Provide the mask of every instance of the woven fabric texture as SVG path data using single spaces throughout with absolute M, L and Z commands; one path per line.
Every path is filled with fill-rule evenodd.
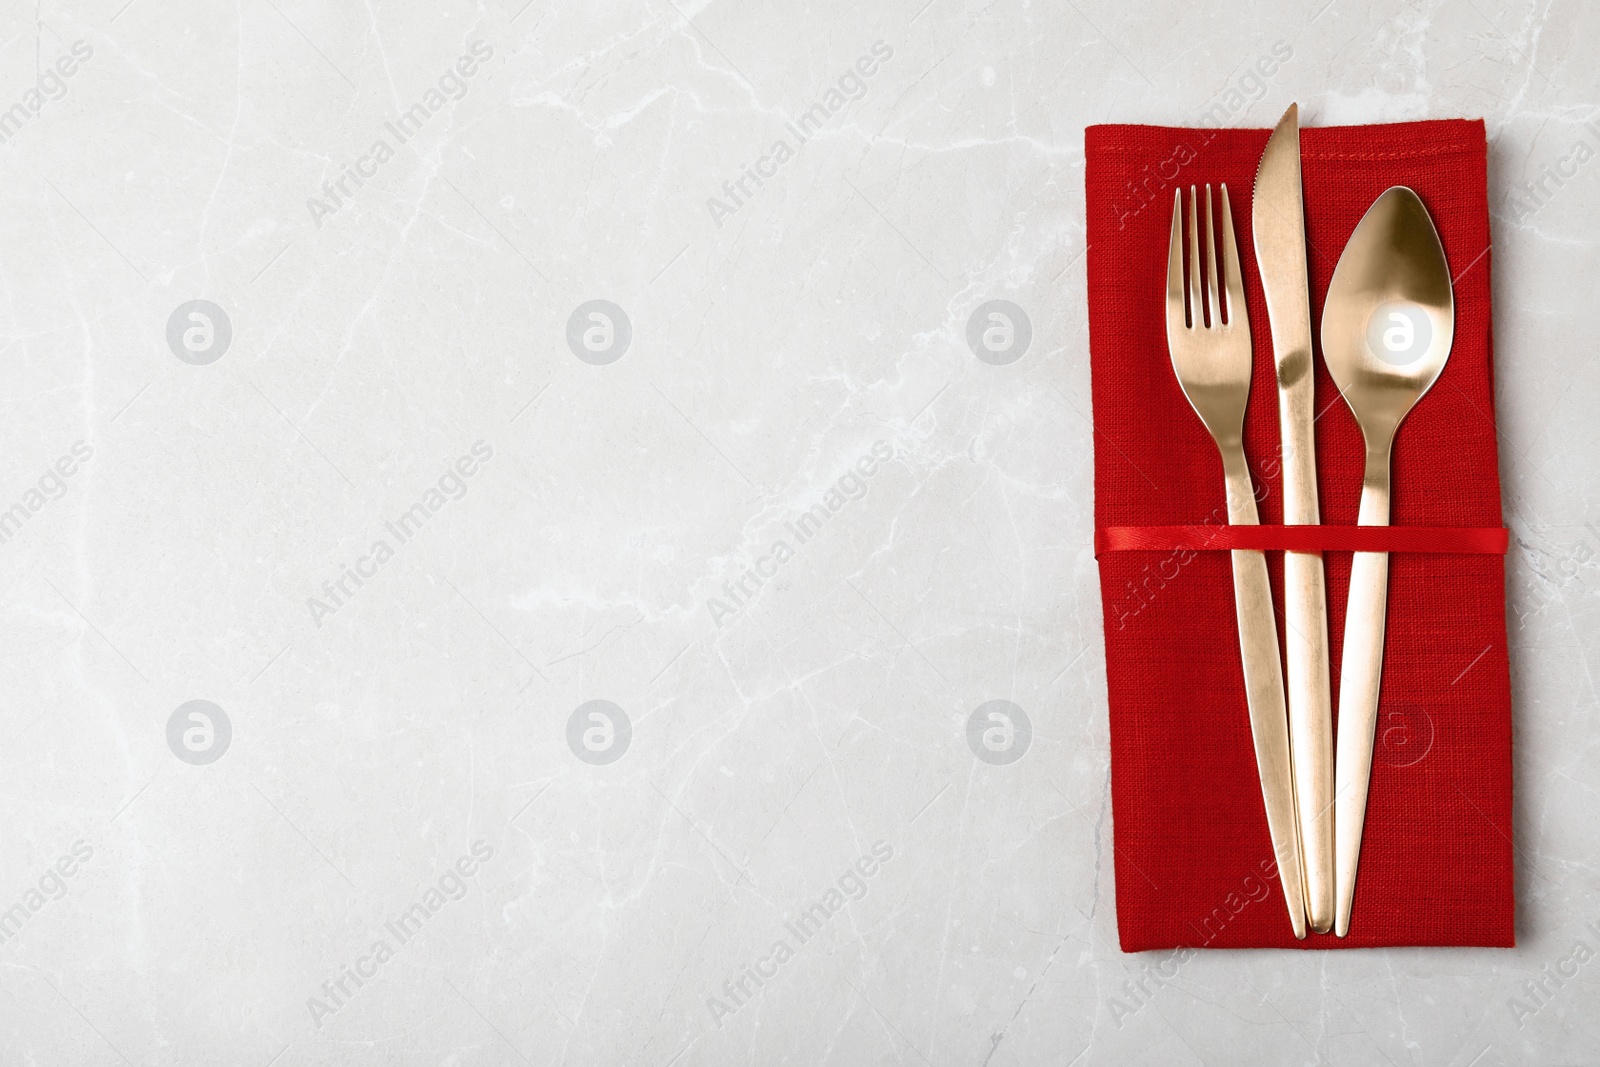
M 1293 938 L 1273 867 L 1244 698 L 1228 554 L 1177 550 L 1108 552 L 1099 556 L 1109 703 L 1118 931 L 1123 950 L 1262 947 L 1337 948 L 1407 945 L 1510 946 L 1515 937 L 1510 707 L 1503 558 L 1495 554 L 1398 554 L 1391 557 L 1387 638 L 1376 751 L 1350 937 Z M 1093 397 L 1096 529 L 1226 523 L 1223 478 L 1217 449 L 1177 386 L 1164 339 L 1164 283 L 1173 190 L 1193 184 L 1226 184 L 1231 195 L 1256 358 L 1244 438 L 1265 524 L 1282 522 L 1275 378 L 1267 313 L 1253 255 L 1250 194 L 1268 131 L 1099 126 L 1086 130 L 1087 275 Z M 1399 431 L 1394 454 L 1392 520 L 1397 526 L 1490 528 L 1503 526 L 1494 414 L 1485 132 L 1481 121 L 1450 121 L 1302 130 L 1302 163 L 1314 334 L 1338 255 L 1369 205 L 1390 185 L 1409 185 L 1433 213 L 1453 275 L 1457 325 L 1448 365 Z M 1323 524 L 1355 523 L 1365 455 L 1358 427 L 1328 375 L 1316 353 L 1317 465 Z M 1335 703 L 1351 556 L 1325 554 Z M 1281 553 L 1268 553 L 1282 632 Z

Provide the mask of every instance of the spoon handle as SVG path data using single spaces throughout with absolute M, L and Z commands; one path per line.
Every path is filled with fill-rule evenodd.
M 1357 552 L 1353 554 L 1341 663 L 1336 756 L 1336 904 L 1335 933 L 1342 938 L 1348 934 L 1366 810 L 1378 712 L 1386 624 L 1388 553 Z M 1380 453 L 1369 450 L 1358 521 L 1361 526 L 1389 525 L 1389 457 L 1387 448 Z

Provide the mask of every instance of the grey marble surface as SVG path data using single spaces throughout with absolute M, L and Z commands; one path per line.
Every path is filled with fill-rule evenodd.
M 0 12 L 0 267 L 4 283 L 0 624 L 0 1064 L 1401 1064 L 1581 1064 L 1600 1056 L 1594 664 L 1600 561 L 1594 502 L 1600 15 L 1583 3 L 1045 4 L 1003 0 L 437 4 L 49 0 Z M 1515 544 L 1508 566 L 1516 729 L 1520 947 L 1513 951 L 1208 952 L 1157 981 L 1115 941 L 1101 615 L 1092 558 L 1081 130 L 1104 121 L 1186 122 L 1219 105 L 1237 125 L 1267 126 L 1295 98 L 1310 125 L 1481 114 L 1490 132 L 1502 472 Z M 1016 732 L 986 748 L 989 701 L 1006 701 Z M 1013 328 L 984 338 L 997 299 Z

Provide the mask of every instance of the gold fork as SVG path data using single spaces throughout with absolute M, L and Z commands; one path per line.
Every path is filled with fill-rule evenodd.
M 1175 191 L 1166 292 L 1166 328 L 1171 361 L 1183 392 L 1213 438 L 1221 455 L 1230 525 L 1259 524 L 1251 478 L 1243 450 L 1242 428 L 1253 365 L 1252 343 L 1226 184 L 1221 186 L 1221 236 L 1226 304 L 1219 302 L 1216 231 L 1213 223 L 1211 186 L 1205 186 L 1205 302 L 1202 298 L 1202 261 L 1196 188 L 1190 186 L 1188 307 L 1185 298 L 1182 190 Z M 1232 550 L 1235 602 L 1247 703 L 1270 837 L 1294 934 L 1303 939 L 1306 931 L 1301 848 L 1294 799 L 1287 717 L 1277 632 L 1264 554 L 1256 550 Z

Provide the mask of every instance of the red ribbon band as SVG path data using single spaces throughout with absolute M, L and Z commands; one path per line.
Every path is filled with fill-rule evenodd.
M 1169 526 L 1105 527 L 1095 531 L 1095 557 L 1107 552 L 1191 550 L 1202 551 L 1255 550 L 1312 552 L 1329 551 L 1458 554 L 1504 554 L 1508 551 L 1509 531 L 1500 527 L 1350 526 L 1338 525 L 1274 525 L 1240 526 L 1214 524 Z

